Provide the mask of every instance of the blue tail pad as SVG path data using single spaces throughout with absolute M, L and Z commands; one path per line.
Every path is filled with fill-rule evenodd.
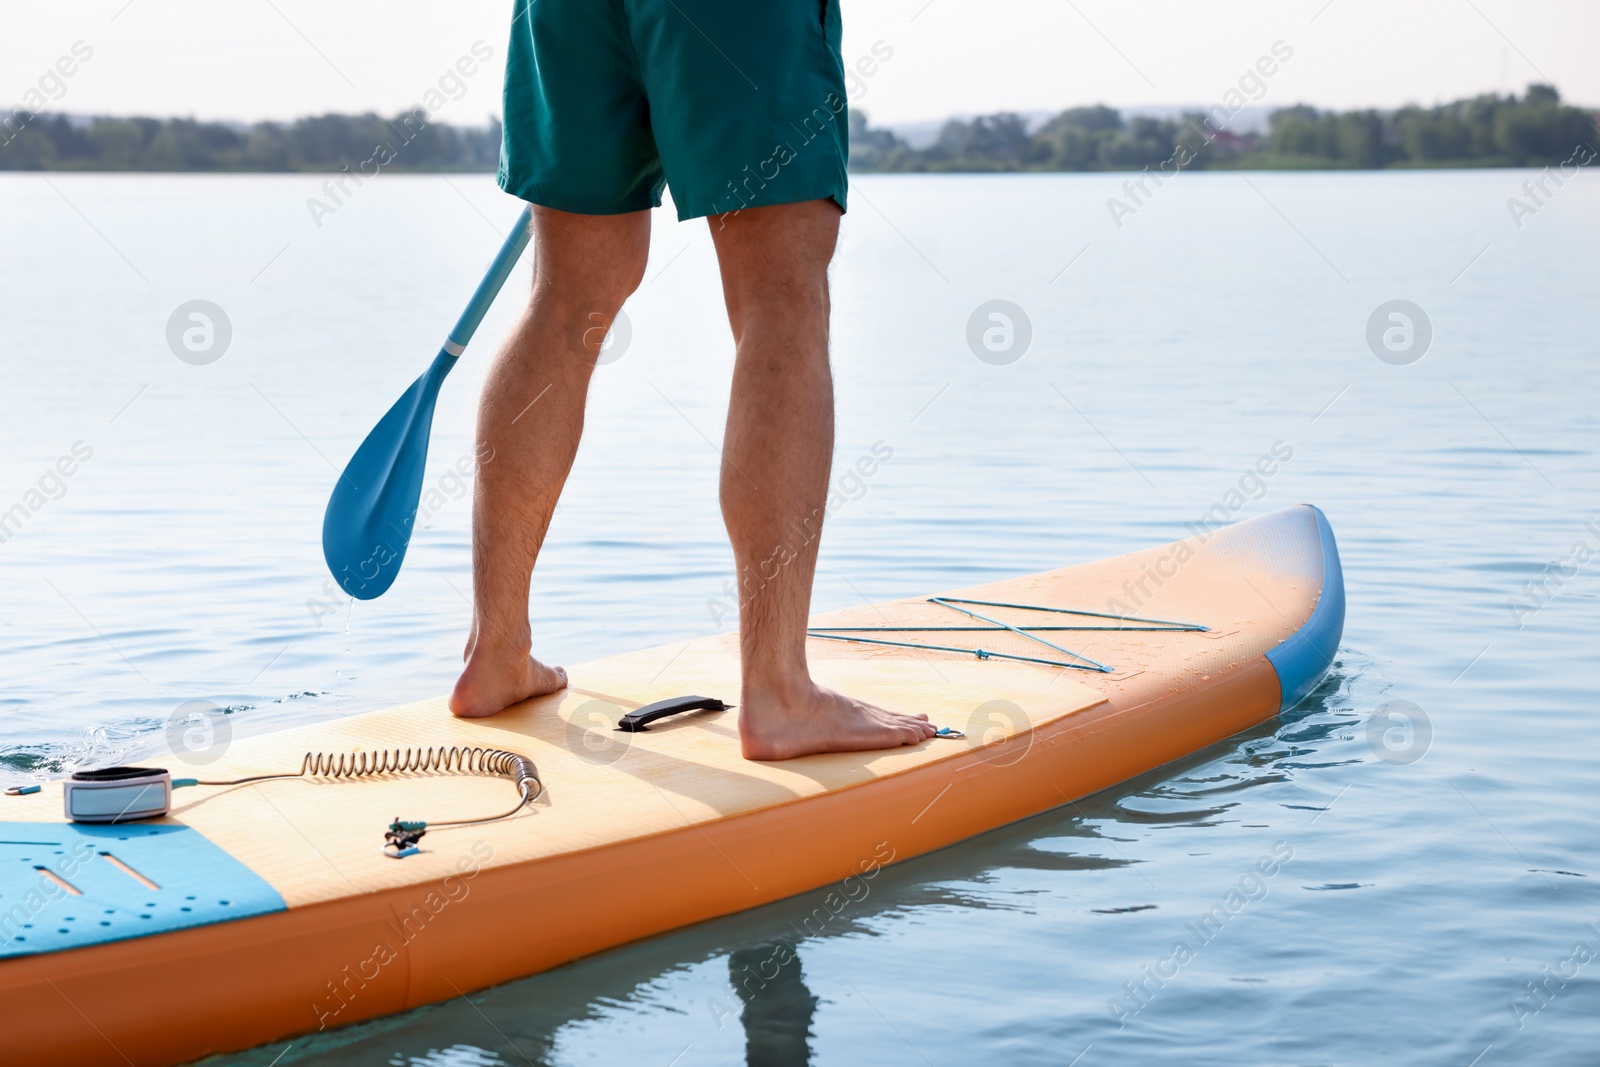
M 0 822 L 0 958 L 42 954 L 286 910 L 286 904 L 276 890 L 224 850 L 190 827 L 166 822 L 100 826 L 71 823 Z

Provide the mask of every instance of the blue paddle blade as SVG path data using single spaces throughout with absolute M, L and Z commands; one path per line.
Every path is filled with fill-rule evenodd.
M 371 600 L 383 594 L 397 577 L 410 541 L 418 508 L 433 415 L 440 386 L 458 358 L 442 350 L 430 366 L 391 407 L 354 454 L 331 494 L 323 525 L 323 550 L 328 567 L 345 592 L 356 599 Z

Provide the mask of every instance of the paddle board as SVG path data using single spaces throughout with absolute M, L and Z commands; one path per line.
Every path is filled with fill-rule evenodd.
M 449 773 L 399 773 L 349 780 L 312 778 L 174 790 L 166 818 L 99 826 L 66 821 L 60 782 L 29 796 L 0 798 L 0 997 L 8 1020 L 0 1060 L 32 1064 L 170 1064 L 407 1010 L 539 971 L 639 938 L 854 878 L 1098 791 L 1254 726 L 1305 698 L 1330 667 L 1344 624 L 1343 582 L 1333 534 L 1322 512 L 1304 504 L 1120 557 L 928 596 L 815 616 L 808 657 L 819 682 L 894 710 L 920 711 L 961 734 L 898 749 L 755 764 L 739 757 L 736 709 L 684 712 L 630 733 L 615 729 L 622 715 L 687 693 L 736 702 L 740 688 L 736 635 L 720 634 L 571 667 L 569 688 L 476 722 L 451 718 L 443 698 L 237 741 L 204 769 L 169 760 L 174 775 L 219 779 L 297 771 L 305 755 L 460 745 L 505 750 L 532 759 L 543 791 L 511 819 L 430 830 L 402 860 L 381 848 L 394 818 L 469 819 L 508 808 L 517 793 L 506 777 Z

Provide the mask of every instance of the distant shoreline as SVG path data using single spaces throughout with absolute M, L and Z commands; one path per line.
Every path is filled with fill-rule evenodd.
M 1220 107 L 1165 119 L 1121 112 L 1105 106 L 1072 108 L 1040 122 L 1012 113 L 946 121 L 933 141 L 915 149 L 891 129 L 874 127 L 861 111 L 850 111 L 851 171 L 858 173 L 1175 173 L 1180 170 L 1368 171 L 1373 170 L 1583 167 L 1600 155 L 1600 112 L 1563 104 L 1554 88 L 1532 84 L 1523 97 L 1487 95 L 1429 108 L 1336 112 L 1299 105 L 1270 111 L 1265 130 L 1236 134 L 1229 129 L 1230 110 Z M 422 108 L 396 116 L 330 114 L 284 122 L 243 123 L 34 113 L 18 108 L 0 114 L 0 172 L 261 173 L 344 173 L 361 180 L 382 173 L 495 173 L 502 131 L 497 119 L 477 128 L 434 122 Z

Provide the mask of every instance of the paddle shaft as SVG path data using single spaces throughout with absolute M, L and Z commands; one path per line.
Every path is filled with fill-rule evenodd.
M 461 355 L 510 273 L 525 250 L 530 240 L 532 207 L 524 208 L 516 223 L 447 339 L 443 350 L 453 356 Z

